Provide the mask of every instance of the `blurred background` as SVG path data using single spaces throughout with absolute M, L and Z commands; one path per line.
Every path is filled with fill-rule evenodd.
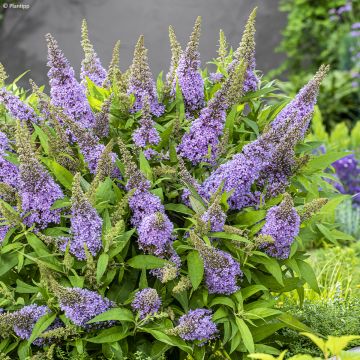
M 200 48 L 203 64 L 216 56 L 219 28 L 223 29 L 231 46 L 236 47 L 240 41 L 245 21 L 253 8 L 258 5 L 257 36 L 258 48 L 257 59 L 259 69 L 267 71 L 280 65 L 285 58 L 284 54 L 275 54 L 274 49 L 278 46 L 281 39 L 281 30 L 286 26 L 286 14 L 279 11 L 278 0 L 136 0 L 129 1 L 121 0 L 59 0 L 55 1 L 43 0 L 26 0 L 17 3 L 29 6 L 23 9 L 10 8 L 10 1 L 0 0 L 5 6 L 0 8 L 3 16 L 0 28 L 0 60 L 12 78 L 16 77 L 26 69 L 31 69 L 31 77 L 39 84 L 46 84 L 46 46 L 44 34 L 51 32 L 76 70 L 79 70 L 83 54 L 80 44 L 80 35 L 81 19 L 87 18 L 91 40 L 105 65 L 110 61 L 112 49 L 116 40 L 121 40 L 121 66 L 126 69 L 131 62 L 134 46 L 140 34 L 145 34 L 146 45 L 149 49 L 149 60 L 153 73 L 157 74 L 168 67 L 170 55 L 168 36 L 168 26 L 173 24 L 180 42 L 185 45 L 196 17 L 200 14 L 203 18 L 202 33 Z

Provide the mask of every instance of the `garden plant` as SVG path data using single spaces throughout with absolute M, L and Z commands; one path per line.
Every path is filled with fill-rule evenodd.
M 290 314 L 276 307 L 276 297 L 295 289 L 300 299 L 304 299 L 304 284 L 319 292 L 315 275 L 307 260 L 304 243 L 321 239 L 347 239 L 334 222 L 336 206 L 345 198 L 334 186 L 328 168 L 334 162 L 348 153 L 340 151 L 315 152 L 319 145 L 307 135 L 321 82 L 329 69 L 324 64 L 292 100 L 279 96 L 274 82 L 263 81 L 255 66 L 255 9 L 250 15 L 238 49 L 229 49 L 221 30 L 215 73 L 201 68 L 199 46 L 201 18 L 197 18 L 188 44 L 182 48 L 170 26 L 171 65 L 164 79 L 161 73 L 155 82 L 150 71 L 143 35 L 136 43 L 132 65 L 125 72 L 119 69 L 119 42 L 115 46 L 111 63 L 106 71 L 89 40 L 86 22 L 82 25 L 82 44 L 84 51 L 79 80 L 53 36 L 47 34 L 49 90 L 31 81 L 31 93 L 17 87 L 16 82 L 6 85 L 6 71 L 1 67 L 0 76 L 0 187 L 1 237 L 0 260 L 0 352 L 3 359 L 245 359 L 249 353 L 281 354 L 281 349 L 274 333 L 283 328 L 311 332 L 309 328 Z

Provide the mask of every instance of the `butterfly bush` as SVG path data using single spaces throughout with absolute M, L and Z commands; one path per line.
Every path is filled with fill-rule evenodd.
M 7 75 L 0 65 L 0 230 L 1 292 L 0 335 L 3 339 L 1 351 L 11 358 L 58 358 L 133 358 L 139 350 L 149 358 L 186 359 L 207 359 L 214 355 L 228 359 L 244 358 L 257 347 L 274 352 L 282 341 L 273 341 L 273 327 L 285 326 L 283 311 L 273 308 L 277 296 L 292 289 L 300 290 L 306 279 L 313 279 L 310 266 L 303 265 L 306 260 L 304 242 L 323 238 L 325 233 L 345 238 L 319 209 L 329 202 L 326 216 L 330 215 L 332 198 L 338 201 L 337 185 L 329 180 L 329 165 L 334 161 L 344 188 L 355 186 L 345 169 L 358 168 L 352 157 L 339 160 L 343 153 L 316 154 L 308 131 L 321 82 L 328 69 L 324 65 L 287 105 L 273 82 L 264 81 L 255 61 L 255 10 L 250 15 L 237 49 L 229 49 L 224 32 L 220 31 L 218 57 L 213 60 L 214 69 L 211 75 L 200 64 L 200 17 L 196 21 L 189 43 L 184 46 L 178 41 L 173 26 L 169 30 L 171 59 L 167 74 L 154 81 L 142 35 L 138 40 L 130 69 L 122 69 L 119 64 L 120 42 L 116 43 L 109 69 L 104 68 L 90 41 L 86 21 L 82 27 L 83 60 L 77 75 L 51 34 L 47 35 L 50 88 L 44 89 L 31 81 L 32 92 L 6 84 Z

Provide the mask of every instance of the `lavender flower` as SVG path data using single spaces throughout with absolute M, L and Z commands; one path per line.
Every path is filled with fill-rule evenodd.
M 328 70 L 328 67 L 321 67 L 314 77 L 299 93 L 294 100 L 283 109 L 273 122 L 270 130 L 255 141 L 245 146 L 242 153 L 234 155 L 232 159 L 218 167 L 201 186 L 201 191 L 208 197 L 216 192 L 223 183 L 222 191 L 233 192 L 229 199 L 230 208 L 239 210 L 247 206 L 252 206 L 258 204 L 260 192 L 252 192 L 251 188 L 255 181 L 259 181 L 259 187 L 265 189 L 267 186 L 267 192 L 270 196 L 280 193 L 286 186 L 294 164 L 294 154 L 293 149 L 297 142 L 303 138 L 308 126 L 316 99 L 320 83 Z
M 234 60 L 232 62 L 228 67 L 228 72 L 231 73 L 240 61 L 244 61 L 247 67 L 246 72 L 245 80 L 243 84 L 243 92 L 254 91 L 257 89 L 259 80 L 257 78 L 255 72 L 256 65 L 255 56 L 255 23 L 257 8 L 255 8 L 251 13 L 246 24 L 242 39 L 237 50 L 235 51 L 233 56 Z
M 62 108 L 66 115 L 83 128 L 92 128 L 95 124 L 95 117 L 91 110 L 84 91 L 84 87 L 79 84 L 75 77 L 75 74 L 73 69 L 59 48 L 55 39 L 48 33 L 46 37 L 48 44 L 48 65 L 50 68 L 48 75 L 50 82 L 51 101 L 54 106 Z
M 336 171 L 336 175 L 339 179 L 341 183 L 334 183 L 337 190 L 344 194 L 356 195 L 354 199 L 356 202 L 360 202 L 360 165 L 354 154 L 350 154 L 336 161 L 332 165 Z
M 146 288 L 142 290 L 137 292 L 131 305 L 134 311 L 139 311 L 140 319 L 144 319 L 146 316 L 153 315 L 159 312 L 161 305 L 161 300 L 156 290 L 151 288 Z
M 351 29 L 355 30 L 360 29 L 360 22 L 355 22 L 357 23 L 353 23 L 351 27 Z
M 187 111 L 195 111 L 201 108 L 204 103 L 204 83 L 200 71 L 201 62 L 200 61 L 200 55 L 198 51 L 201 22 L 201 17 L 198 17 L 196 20 L 192 34 L 191 34 L 189 42 L 185 50 L 181 56 L 179 62 L 177 69 L 177 78 L 184 100 Z M 174 95 L 176 90 L 176 79 L 175 77 L 173 86 L 172 95 Z
M 239 263 L 234 260 L 230 254 L 224 251 L 209 247 L 199 251 L 204 261 L 205 275 L 205 279 L 206 285 L 210 294 L 224 294 L 229 295 L 239 290 L 239 286 L 236 285 L 238 277 L 242 276 Z
M 80 126 L 70 118 L 60 112 L 56 114 L 59 118 L 69 129 L 75 138 L 78 144 L 90 171 L 93 175 L 96 173 L 99 161 L 103 152 L 105 148 L 105 145 L 99 143 L 99 139 L 89 130 L 85 129 Z M 113 152 L 111 155 L 112 159 L 112 163 L 115 164 L 116 156 Z
M 14 187 L 16 187 L 18 183 L 18 168 L 13 164 L 6 159 L 7 156 L 6 151 L 10 150 L 9 141 L 5 133 L 0 131 L 0 182 L 8 185 Z
M 233 192 L 228 201 L 230 208 L 239 210 L 247 206 L 250 206 L 256 204 L 258 200 L 257 194 L 253 194 L 251 187 L 252 185 L 258 177 L 260 172 L 264 165 L 260 158 L 248 158 L 242 153 L 233 156 L 233 158 L 227 162 L 219 166 L 204 182 L 201 187 L 201 192 L 205 194 L 209 197 L 217 191 L 221 185 L 223 185 L 222 190 L 228 192 L 233 191 Z
M 102 220 L 90 203 L 86 196 L 83 193 L 80 186 L 80 176 L 78 173 L 74 178 L 71 202 L 72 202 L 71 213 L 71 233 L 72 237 L 69 249 L 71 253 L 81 260 L 87 259 L 84 246 L 85 244 L 90 253 L 95 257 L 102 247 L 101 237 L 102 231 Z M 62 246 L 62 250 L 66 250 L 66 242 Z
M 86 328 L 100 324 L 98 323 L 87 325 L 87 322 L 94 318 L 95 316 L 99 315 L 113 307 L 114 303 L 108 299 L 103 297 L 96 292 L 75 287 L 76 288 L 61 288 L 58 293 L 60 309 L 64 312 L 66 317 L 72 321 L 76 325 Z
M 155 124 L 151 117 L 149 100 L 146 96 L 143 100 L 144 102 L 142 106 L 142 117 L 140 121 L 140 128 L 134 131 L 133 136 L 133 140 L 135 144 L 139 147 L 144 148 L 148 145 L 155 145 L 159 143 L 160 137 L 157 131 L 154 126 Z
M 166 250 L 166 248 L 171 240 L 171 236 L 173 229 L 173 225 L 170 221 L 166 215 L 160 212 L 156 212 L 144 217 L 138 229 L 139 237 L 138 242 L 139 248 L 149 253 L 157 255 L 163 254 Z
M 207 107 L 202 109 L 199 118 L 195 120 L 192 124 L 189 132 L 184 135 L 181 143 L 178 147 L 178 151 L 181 156 L 190 160 L 193 164 L 197 164 L 203 161 L 214 165 L 218 152 L 219 138 L 222 133 L 226 118 L 226 110 L 236 102 L 241 97 L 245 70 L 243 64 L 239 64 L 235 70 L 230 75 L 222 87 L 217 91 L 215 95 L 208 103 Z
M 266 221 L 260 233 L 262 235 L 266 235 L 270 236 L 274 239 L 274 243 L 263 243 L 261 246 L 269 256 L 275 257 L 281 259 L 285 259 L 289 257 L 290 251 L 290 247 L 299 232 L 300 224 L 300 217 L 293 206 L 293 201 L 290 195 L 285 194 L 283 200 L 280 204 L 269 209 L 266 216 Z
M 11 227 L 2 223 L 0 223 L 0 245 L 3 242 L 6 236 L 6 235 L 10 228 Z
M 13 324 L 13 330 L 17 336 L 24 340 L 28 340 L 30 338 L 33 329 L 37 321 L 43 316 L 50 313 L 50 309 L 46 306 L 41 306 L 35 304 L 31 305 L 25 306 L 23 308 L 10 314 L 10 320 Z M 41 343 L 40 339 L 36 339 L 34 343 L 36 345 L 40 345 Z
M 130 69 L 131 72 L 129 82 L 128 94 L 134 94 L 136 99 L 131 112 L 135 112 L 141 109 L 143 105 L 145 96 L 149 98 L 151 113 L 158 117 L 164 113 L 164 106 L 158 102 L 158 99 L 156 89 L 148 63 L 147 54 L 147 50 L 144 45 L 144 36 L 141 35 L 137 43 L 135 48 L 133 62 Z
M 213 84 L 218 83 L 222 80 L 224 76 L 223 74 L 218 72 L 216 73 L 215 74 L 214 72 L 209 74 L 209 79 Z
M 210 225 L 210 230 L 214 232 L 219 232 L 223 231 L 223 229 L 226 219 L 226 215 L 219 204 L 215 202 L 216 203 L 211 204 L 208 210 L 201 216 L 201 220 Z
M 129 206 L 133 214 L 131 220 L 132 225 L 138 227 L 142 222 L 145 217 L 158 212 L 164 213 L 164 208 L 159 198 L 148 191 L 136 190 L 129 200 Z
M 191 310 L 186 314 L 180 317 L 179 323 L 175 328 L 170 330 L 169 332 L 180 336 L 183 340 L 192 341 L 201 341 L 202 344 L 206 343 L 207 341 L 215 338 L 218 332 L 216 325 L 211 318 L 211 311 L 206 309 L 194 309 L 196 310 Z
M 89 39 L 88 32 L 87 23 L 84 18 L 82 25 L 82 39 L 81 43 L 84 51 L 85 57 L 82 62 L 81 67 L 81 71 L 80 75 L 84 86 L 86 85 L 86 77 L 87 77 L 98 86 L 102 86 L 107 76 L 107 72 L 102 66 L 100 60 L 97 55 Z
M 286 126 L 287 120 L 292 117 L 294 126 L 298 125 L 306 116 L 308 118 L 308 122 L 311 120 L 309 116 L 313 111 L 321 82 L 324 78 L 329 70 L 329 66 L 322 65 L 318 71 L 312 79 L 303 87 L 292 101 L 283 109 L 280 112 L 272 123 L 272 127 L 278 130 L 282 127 Z M 308 128 L 308 123 L 306 123 L 302 131 L 303 136 Z
M 25 121 L 31 123 L 38 123 L 40 119 L 38 117 L 33 109 L 29 106 L 21 101 L 19 97 L 6 90 L 5 88 L 0 88 L 0 103 L 2 103 L 13 118 L 21 121 Z
M 55 201 L 64 197 L 60 187 L 53 179 L 40 163 L 37 159 L 31 145 L 29 134 L 25 126 L 23 128 L 19 123 L 17 124 L 16 139 L 20 163 L 19 170 L 19 192 L 21 199 L 21 205 L 23 212 L 25 225 L 32 226 L 35 222 L 39 228 L 44 228 L 50 223 L 60 223 L 60 209 L 51 210 L 51 208 Z

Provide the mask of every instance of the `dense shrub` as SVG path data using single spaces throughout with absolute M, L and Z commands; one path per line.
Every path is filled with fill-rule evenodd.
M 351 302 L 343 302 L 339 301 L 331 302 L 313 302 L 305 301 L 302 307 L 291 305 L 285 308 L 305 324 L 312 328 L 314 332 L 326 336 L 341 336 L 345 335 L 358 334 L 360 330 L 360 307 L 358 299 Z M 300 353 L 315 356 L 322 356 L 321 350 L 308 338 L 299 336 L 299 333 L 291 329 L 282 329 L 280 332 L 282 344 L 284 348 L 288 349 L 287 355 L 292 356 Z M 355 346 L 360 345 L 360 341 L 356 340 L 348 346 Z
M 303 243 L 325 237 L 342 238 L 347 236 L 337 230 L 333 220 L 335 207 L 343 198 L 325 178 L 324 169 L 345 153 L 329 151 L 325 154 L 313 154 L 319 143 L 305 139 L 319 87 L 328 69 L 324 66 L 289 104 L 274 95 L 273 83 L 262 82 L 255 68 L 254 11 L 248 21 L 239 48 L 229 53 L 222 32 L 216 73 L 201 72 L 198 46 L 201 18 L 197 19 L 188 44 L 183 51 L 170 27 L 172 56 L 170 69 L 164 82 L 159 76 L 155 86 L 149 66 L 143 35 L 137 42 L 131 68 L 122 73 L 118 67 L 119 43 L 115 48 L 109 70 L 104 70 L 89 40 L 85 21 L 82 42 L 85 52 L 79 83 L 72 68 L 52 36 L 47 34 L 50 97 L 33 83 L 30 96 L 13 84 L 0 90 L 0 101 L 3 106 L 0 160 L 1 194 L 0 209 L 2 213 L 0 267 L 2 313 L 0 317 L 1 350 L 3 358 L 36 359 L 162 359 L 240 359 L 251 351 L 278 353 L 277 343 L 268 338 L 282 327 L 309 330 L 292 316 L 274 308 L 275 295 L 296 289 L 300 292 L 306 282 L 317 292 L 318 286 L 313 272 L 306 260 Z M 2 69 L 0 83 L 7 76 Z

